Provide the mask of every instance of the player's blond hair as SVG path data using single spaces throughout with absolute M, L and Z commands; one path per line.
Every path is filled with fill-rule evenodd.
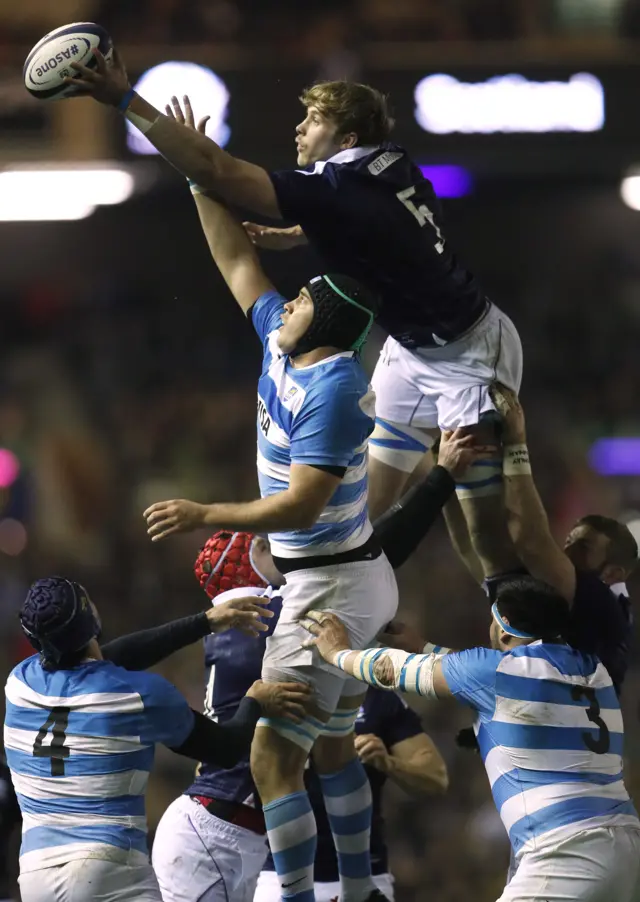
M 388 139 L 394 123 L 388 112 L 387 97 L 377 90 L 367 85 L 345 81 L 329 81 L 318 83 L 304 90 L 299 99 L 306 108 L 313 106 L 324 116 L 336 124 L 339 137 L 355 132 L 358 145 L 378 145 Z

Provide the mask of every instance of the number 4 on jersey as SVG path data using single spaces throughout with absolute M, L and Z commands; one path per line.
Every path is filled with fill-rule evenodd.
M 34 742 L 33 753 L 34 757 L 45 757 L 51 759 L 51 776 L 64 776 L 65 770 L 64 758 L 69 757 L 70 749 L 64 746 L 70 710 L 68 707 L 59 706 L 52 709 L 49 716 L 40 729 Z M 51 728 L 52 734 L 51 744 L 45 745 L 42 742 Z
M 397 197 L 416 219 L 422 228 L 429 223 L 435 231 L 438 239 L 435 245 L 435 249 L 438 254 L 442 254 L 444 249 L 445 241 L 439 228 L 435 222 L 434 215 L 430 209 L 424 204 L 417 206 L 410 199 L 416 192 L 416 188 L 412 186 L 397 193 Z

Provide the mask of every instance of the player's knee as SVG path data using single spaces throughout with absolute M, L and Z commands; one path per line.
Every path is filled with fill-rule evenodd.
M 352 730 L 349 734 L 339 737 L 332 737 L 325 735 L 319 737 L 313 751 L 313 761 L 319 774 L 330 774 L 341 770 L 349 764 L 356 756 L 354 741 L 355 734 Z
M 302 787 L 302 776 L 305 762 L 323 726 L 321 721 L 308 715 L 300 724 L 277 718 L 262 718 L 259 722 L 251 747 L 250 765 L 253 778 L 264 801 Z
M 356 697 L 351 703 L 347 702 L 338 707 L 326 724 L 314 747 L 313 755 L 316 766 L 320 773 L 332 773 L 342 769 L 355 757 L 354 736 L 355 723 L 360 709 L 361 697 Z

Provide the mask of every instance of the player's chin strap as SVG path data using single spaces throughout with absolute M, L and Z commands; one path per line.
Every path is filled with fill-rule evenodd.
M 369 321 L 357 339 L 351 345 L 350 350 L 360 352 L 367 339 L 375 318 L 373 313 L 370 309 L 359 303 L 354 299 L 350 297 L 338 287 L 328 275 L 321 276 L 334 292 L 346 302 L 368 315 Z
M 355 678 L 378 688 L 397 690 L 433 698 L 437 697 L 433 686 L 435 665 L 442 654 L 411 654 L 398 649 L 386 648 L 373 648 L 362 651 L 343 651 L 338 653 L 332 662 L 335 666 L 352 674 Z M 350 666 L 345 666 L 348 657 Z
M 256 540 L 257 536 L 254 536 L 251 542 L 249 550 L 249 558 L 250 564 L 252 568 L 259 577 L 265 582 L 265 586 L 270 586 L 270 581 L 260 570 L 256 565 L 253 552 L 254 544 Z

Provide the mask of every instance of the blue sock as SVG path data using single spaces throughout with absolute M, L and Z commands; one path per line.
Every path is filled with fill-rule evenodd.
M 354 758 L 346 767 L 336 773 L 320 776 L 325 805 L 336 848 L 341 888 L 341 902 L 363 902 L 375 888 L 371 875 L 370 842 L 372 811 L 372 796 L 370 784 L 360 759 Z
M 314 865 L 317 841 L 317 833 L 315 820 L 307 792 L 301 791 L 280 798 L 263 806 L 270 848 L 281 886 L 282 898 L 294 902 L 314 902 Z

